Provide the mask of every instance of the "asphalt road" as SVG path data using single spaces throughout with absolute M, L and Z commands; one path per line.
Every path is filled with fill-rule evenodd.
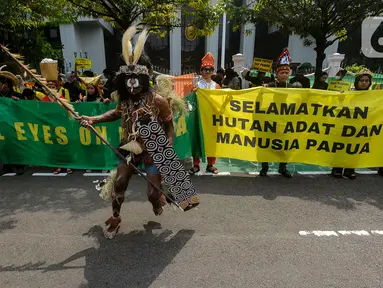
M 75 174 L 66 177 L 34 177 L 27 175 L 16 177 L 0 177 L 0 287 L 94 288 L 103 287 L 199 288 L 206 287 L 258 287 L 305 288 L 340 287 L 344 288 L 383 287 L 383 222 L 383 178 L 375 175 L 361 176 L 355 181 L 334 179 L 328 176 L 300 176 L 289 179 L 273 176 L 266 178 L 242 177 L 193 177 L 193 181 L 203 201 L 198 208 L 188 212 L 175 211 L 169 207 L 161 217 L 154 216 L 145 195 L 146 182 L 138 176 L 133 177 L 122 212 L 123 224 L 119 235 L 113 240 L 107 240 L 102 237 L 103 222 L 109 217 L 110 205 L 100 199 L 91 178 Z

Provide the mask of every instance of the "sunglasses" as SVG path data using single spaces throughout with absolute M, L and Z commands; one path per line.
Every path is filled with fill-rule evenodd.
M 202 71 L 207 72 L 212 72 L 215 70 L 210 68 L 209 68 L 206 68 L 202 69 Z

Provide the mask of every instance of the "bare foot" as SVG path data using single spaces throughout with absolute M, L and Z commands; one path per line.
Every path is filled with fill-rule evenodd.
M 116 235 L 117 234 L 120 227 L 121 219 L 121 217 L 120 216 L 116 217 L 111 216 L 105 223 L 106 226 L 110 225 L 109 226 L 108 228 L 104 233 L 105 238 L 109 239 L 113 239 Z
M 160 198 L 157 201 L 153 202 L 152 201 L 153 211 L 156 216 L 157 216 L 161 215 L 163 212 L 163 205 L 164 207 L 167 203 L 167 201 L 165 195 L 161 194 Z

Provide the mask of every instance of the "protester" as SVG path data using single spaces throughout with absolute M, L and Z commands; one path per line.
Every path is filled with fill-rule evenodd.
M 211 78 L 212 80 L 222 87 L 226 72 L 225 71 L 223 68 L 219 68 L 216 73 L 217 74 L 212 75 Z
M 258 71 L 255 77 L 251 71 L 247 69 L 244 69 L 241 73 L 241 74 L 243 78 L 251 83 L 250 87 L 256 87 L 263 86 L 267 83 L 269 83 L 272 81 L 270 77 L 267 77 L 265 72 L 261 71 Z
M 328 83 L 326 82 L 328 78 L 328 73 L 326 72 L 322 72 L 318 83 L 317 80 L 312 87 L 313 89 L 328 90 Z
M 0 68 L 0 97 L 11 98 L 14 100 L 24 99 L 24 97 L 19 93 L 15 92 L 14 88 L 15 88 L 18 82 L 16 76 L 10 72 L 6 71 L 2 71 L 2 69 L 6 66 L 4 66 Z M 25 169 L 25 165 L 3 164 L 0 172 L 0 176 L 5 174 L 12 173 L 15 171 L 16 175 L 20 175 L 24 174 Z M 5 151 L 8 153 L 12 153 L 12 151 Z
M 111 98 L 111 94 L 115 89 L 115 85 L 113 81 L 114 75 L 115 74 L 111 71 L 107 69 L 104 69 L 103 73 L 105 80 L 105 81 L 103 84 L 103 93 L 104 91 L 103 97 L 106 98 Z
M 4 66 L 0 68 L 0 97 L 11 98 L 15 100 L 24 99 L 22 95 L 14 90 L 14 89 L 17 85 L 18 82 L 16 76 L 10 72 L 1 70 Z
M 219 85 L 211 79 L 212 75 L 214 71 L 214 62 L 215 60 L 212 54 L 210 52 L 203 56 L 200 70 L 202 78 L 196 85 L 195 90 L 199 88 L 204 89 L 220 89 Z M 214 166 L 216 161 L 216 157 L 207 157 L 208 164 L 206 168 L 206 172 L 210 172 L 214 174 L 218 174 L 218 169 Z M 196 157 L 193 160 L 193 168 L 190 169 L 190 173 L 193 174 L 200 172 L 200 159 Z
M 64 88 L 68 90 L 70 95 L 70 98 L 71 102 L 81 101 L 80 95 L 82 90 L 81 90 L 79 81 L 78 80 L 74 71 L 71 72 L 67 73 L 67 81 L 64 85 Z
M 372 83 L 373 73 L 369 70 L 365 68 L 361 70 L 356 74 L 354 84 L 355 88 L 353 88 L 357 91 L 369 90 L 370 87 Z M 356 179 L 355 169 L 351 168 L 345 168 L 347 169 L 339 168 L 334 168 L 333 167 L 331 175 L 337 178 L 342 178 L 343 176 L 352 180 Z M 379 171 L 383 172 L 382 169 L 381 167 Z M 379 173 L 378 171 L 379 175 L 382 175 Z
M 19 93 L 22 93 L 25 88 L 26 88 L 24 82 L 23 78 L 19 75 L 16 75 L 17 80 L 18 80 L 16 88 L 15 86 L 15 91 Z
M 235 90 L 240 90 L 241 88 L 241 83 L 239 77 L 239 76 L 232 68 L 228 68 L 225 72 L 226 75 L 223 81 L 223 88 L 229 88 Z
M 36 92 L 31 89 L 27 88 L 25 88 L 22 93 L 22 96 L 27 100 L 41 101 L 42 100 L 36 97 Z
M 56 89 L 56 90 L 60 96 L 60 98 L 67 100 L 69 102 L 71 101 L 70 94 L 69 90 L 63 87 L 63 85 L 61 77 L 58 77 L 57 81 L 49 81 L 47 84 L 48 87 L 52 89 Z
M 287 83 L 288 77 L 289 79 L 291 69 L 290 64 L 290 54 L 286 48 L 279 57 L 278 62 L 277 71 L 276 75 L 277 79 L 273 82 L 265 85 L 266 87 L 287 88 L 292 88 L 292 84 Z M 282 175 L 287 178 L 292 178 L 291 173 L 287 169 L 287 163 L 279 163 L 279 168 L 278 172 Z M 262 168 L 260 172 L 260 176 L 266 176 L 269 168 L 269 162 L 262 162 Z
M 102 102 L 103 99 L 102 98 L 99 93 L 99 90 L 97 86 L 93 84 L 88 84 L 87 87 L 87 95 L 83 97 L 83 101 L 86 102 Z
M 337 72 L 337 73 L 335 77 L 337 81 L 338 80 L 341 80 L 346 76 L 348 71 L 342 68 Z
M 302 86 L 302 88 L 310 88 L 310 79 L 304 76 L 304 71 L 303 69 L 299 67 L 297 70 L 296 76 L 290 79 L 290 84 L 294 84 L 295 82 L 299 82 Z

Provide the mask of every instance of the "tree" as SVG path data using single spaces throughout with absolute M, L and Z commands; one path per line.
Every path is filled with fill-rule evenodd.
M 369 16 L 377 16 L 383 13 L 383 1 L 371 0 L 259 0 L 257 4 L 253 3 L 243 7 L 237 8 L 233 6 L 231 0 L 222 0 L 229 1 L 228 10 L 232 12 L 232 19 L 237 26 L 245 22 L 250 22 L 255 23 L 259 20 L 267 21 L 277 25 L 285 32 L 298 34 L 305 39 L 303 43 L 307 46 L 315 45 L 314 49 L 316 52 L 316 68 L 315 75 L 316 81 L 319 79 L 325 57 L 325 49 L 337 41 L 341 41 L 347 38 L 347 36 L 361 26 L 362 21 Z M 308 35 L 314 39 L 315 43 L 308 39 Z
M 78 9 L 69 4 L 66 0 L 40 0 L 36 1 L 24 0 L 2 0 L 0 3 L 0 30 L 16 28 L 35 28 L 44 26 L 48 23 L 52 25 L 76 21 L 78 14 Z
M 61 65 L 63 61 L 62 51 L 62 47 L 54 47 L 48 42 L 44 34 L 44 27 L 50 26 L 54 26 L 61 23 L 66 23 L 75 21 L 79 15 L 77 9 L 63 0 L 40 0 L 36 1 L 22 0 L 2 0 L 0 3 L 0 39 L 2 39 L 2 44 L 6 44 L 13 52 L 17 52 L 25 56 L 26 62 L 37 68 L 40 61 L 44 58 L 50 58 L 57 59 Z
M 176 12 L 181 10 L 184 15 L 194 16 L 189 24 L 194 24 L 198 27 L 197 35 L 208 35 L 213 32 L 215 27 L 219 24 L 219 18 L 222 13 L 221 6 L 211 6 L 209 0 L 118 0 L 66 0 L 71 4 L 80 8 L 82 13 L 96 17 L 101 17 L 112 24 L 116 28 L 123 31 L 134 24 L 137 26 L 144 25 L 149 27 L 151 31 L 163 35 L 175 27 L 181 27 L 181 20 Z

